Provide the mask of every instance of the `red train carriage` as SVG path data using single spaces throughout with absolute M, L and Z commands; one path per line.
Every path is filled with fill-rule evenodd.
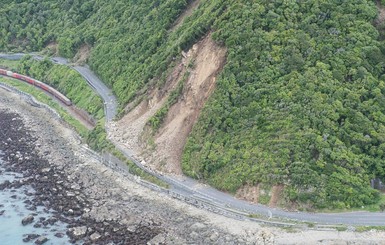
M 13 78 L 24 81 L 24 76 L 21 75 L 17 73 L 13 73 L 12 76 Z
M 4 69 L 0 69 L 0 75 L 3 75 L 11 77 L 19 80 L 24 81 L 37 87 L 51 94 L 68 106 L 72 105 L 72 102 L 65 96 L 55 89 L 44 83 L 34 79 L 27 76 L 21 75 L 17 73 L 14 73 L 10 71 Z
M 34 79 L 27 77 L 26 76 L 26 81 L 31 84 L 34 85 L 35 83 L 35 79 Z
M 49 86 L 41 82 L 36 80 L 35 82 L 35 86 L 36 86 L 48 92 L 51 92 L 49 88 L 47 87 Z

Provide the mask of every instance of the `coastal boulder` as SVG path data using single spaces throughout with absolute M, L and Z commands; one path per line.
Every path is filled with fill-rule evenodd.
M 45 236 L 41 236 L 35 241 L 35 245 L 36 244 L 40 245 L 43 244 L 48 241 L 48 238 L 44 237 Z
M 93 233 L 90 237 L 90 238 L 92 242 L 96 242 L 101 236 L 98 232 Z
M 33 222 L 34 218 L 34 217 L 33 215 L 30 215 L 26 216 L 26 217 L 22 219 L 22 225 L 24 225 L 24 226 L 29 224 Z
M 23 242 L 29 242 L 39 237 L 39 235 L 35 234 L 29 234 L 25 235 L 25 237 L 23 238 Z
M 86 235 L 87 231 L 87 227 L 85 226 L 82 226 L 78 227 L 71 228 L 67 231 L 67 235 L 68 235 L 72 238 L 77 240 L 82 238 Z

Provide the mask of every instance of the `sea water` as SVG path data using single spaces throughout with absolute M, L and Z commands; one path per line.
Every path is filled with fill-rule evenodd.
M 7 189 L 7 188 L 0 192 L 0 211 L 4 210 L 4 213 L 0 217 L 0 245 L 33 244 L 34 240 L 33 240 L 28 243 L 23 242 L 23 238 L 25 238 L 27 234 L 35 234 L 43 236 L 49 239 L 45 244 L 68 244 L 68 237 L 65 235 L 62 239 L 54 236 L 57 232 L 65 234 L 66 231 L 66 224 L 59 221 L 52 225 L 48 225 L 47 227 L 35 228 L 32 226 L 42 217 L 48 218 L 51 217 L 50 213 L 43 210 L 43 207 L 37 207 L 37 211 L 31 211 L 26 208 L 24 201 L 32 198 L 25 195 L 25 190 L 33 194 L 33 189 L 28 186 L 24 186 L 17 189 Z M 7 180 L 11 182 L 14 180 L 22 177 L 20 174 L 11 172 L 5 172 L 3 166 L 3 162 L 1 158 L 1 151 L 0 154 L 0 184 Z M 23 226 L 21 222 L 23 218 L 31 214 L 38 214 L 34 217 L 34 221 L 30 224 Z

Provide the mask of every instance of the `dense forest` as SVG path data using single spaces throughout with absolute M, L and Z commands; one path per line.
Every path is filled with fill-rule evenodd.
M 376 177 L 385 179 L 385 93 L 383 23 L 373 24 L 378 14 L 375 0 L 283 1 L 201 0 L 198 8 L 176 30 L 172 29 L 175 21 L 192 1 L 180 0 L 109 1 L 93 0 L 67 0 L 63 1 L 41 0 L 22 1 L 8 0 L 0 11 L 0 51 L 41 50 L 49 44 L 57 44 L 61 56 L 73 57 L 82 45 L 92 46 L 89 64 L 114 91 L 123 107 L 150 86 L 162 86 L 168 70 L 180 56 L 182 50 L 187 50 L 208 32 L 213 32 L 214 39 L 228 50 L 227 62 L 217 81 L 217 88 L 206 105 L 186 144 L 182 164 L 185 173 L 227 191 L 233 192 L 245 185 L 263 185 L 267 189 L 274 185 L 283 185 L 285 200 L 292 203 L 304 203 L 316 207 L 358 207 L 377 202 L 380 194 L 370 187 L 370 179 Z
M 53 64 L 53 62 L 47 59 L 41 60 L 39 61 L 34 59 L 30 56 L 26 56 L 21 59 L 15 70 L 21 74 L 25 74 L 44 82 L 58 89 L 62 93 L 66 95 L 75 105 L 85 111 L 95 119 L 99 120 L 104 117 L 104 109 L 102 99 L 94 92 L 81 75 L 74 70 L 66 66 Z

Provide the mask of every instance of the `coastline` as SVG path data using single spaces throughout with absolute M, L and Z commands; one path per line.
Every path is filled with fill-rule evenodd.
M 80 163 L 79 158 L 71 152 L 70 144 L 64 140 L 71 134 L 68 130 L 57 131 L 56 125 L 51 128 L 51 118 L 43 110 L 40 114 L 38 109 L 30 107 L 22 102 L 19 104 L 11 98 L 0 104 L 2 128 L 2 139 L 1 144 L 6 171 L 10 171 L 21 174 L 23 178 L 7 181 L 1 184 L 1 189 L 18 189 L 24 186 L 29 186 L 34 190 L 29 195 L 33 197 L 26 203 L 26 207 L 31 213 L 23 219 L 30 217 L 26 225 L 30 224 L 37 228 L 41 227 L 46 228 L 53 225 L 59 221 L 66 224 L 66 232 L 72 244 L 79 241 L 83 243 L 103 243 L 113 241 L 117 243 L 131 241 L 136 244 L 143 244 L 150 240 L 159 233 L 159 229 L 151 224 L 143 224 L 129 232 L 124 232 L 125 226 L 112 219 L 108 220 L 104 219 L 97 220 L 87 213 L 93 211 L 92 207 L 97 206 L 92 199 L 88 198 L 79 185 L 80 181 L 75 181 L 71 175 L 67 175 L 68 169 Z M 36 220 L 32 217 L 37 216 L 36 211 L 38 207 L 43 209 L 50 217 L 45 220 Z M 31 115 L 36 112 L 36 117 Z M 9 107 L 12 102 L 13 108 Z M 64 236 L 63 233 L 57 236 Z
M 112 170 L 95 159 L 91 158 L 81 150 L 82 146 L 78 137 L 73 131 L 51 116 L 47 111 L 31 106 L 16 95 L 0 89 L 0 111 L 8 110 L 13 113 L 17 113 L 24 124 L 25 130 L 30 132 L 32 138 L 37 140 L 30 145 L 36 151 L 36 155 L 46 164 L 28 165 L 24 168 L 17 170 L 24 174 L 32 170 L 31 175 L 23 178 L 26 183 L 35 186 L 37 194 L 33 194 L 34 200 L 32 205 L 45 207 L 53 209 L 58 220 L 67 224 L 66 231 L 71 243 L 80 242 L 87 244 L 104 244 L 110 242 L 117 244 L 272 244 L 307 244 L 322 241 L 332 243 L 344 241 L 353 241 L 360 245 L 369 242 L 380 244 L 385 240 L 385 233 L 377 231 L 365 233 L 329 231 L 301 231 L 296 233 L 286 232 L 281 229 L 270 227 L 263 227 L 257 223 L 246 221 L 240 221 L 220 216 L 178 201 L 164 194 L 153 191 L 144 187 L 129 179 L 125 178 L 123 174 Z M 20 160 L 14 159 L 15 163 Z
M 58 120 L 53 118 L 46 110 L 34 107 L 19 98 L 19 96 L 0 89 L 0 110 L 9 116 L 12 122 L 9 129 L 2 129 L 16 137 L 14 141 L 6 142 L 8 138 L 2 138 L 4 147 L 4 143 L 16 142 L 8 152 L 5 148 L 4 158 L 11 156 L 16 157 L 10 161 L 9 169 L 24 175 L 21 181 L 7 185 L 3 188 L 18 188 L 24 185 L 31 185 L 37 191 L 33 195 L 32 208 L 39 206 L 54 210 L 55 219 L 67 224 L 67 234 L 70 238 L 70 242 L 75 243 L 80 241 L 85 244 L 114 242 L 116 244 L 182 244 L 190 243 L 205 244 L 225 244 L 254 242 L 254 232 L 247 235 L 224 230 L 218 224 L 223 223 L 219 215 L 217 224 L 212 224 L 206 218 L 207 213 L 173 199 L 164 194 L 155 192 L 140 185 L 118 173 L 108 168 L 96 160 L 91 158 L 82 152 L 81 144 L 77 135 Z M 22 138 L 29 140 L 28 144 L 24 144 Z M 34 165 L 29 156 L 34 155 Z M 21 154 L 12 154 L 17 150 Z M 18 137 L 14 132 L 20 132 Z M 255 229 L 260 225 L 254 224 Z M 235 229 L 242 229 L 241 226 Z M 17 163 L 22 160 L 22 164 Z

